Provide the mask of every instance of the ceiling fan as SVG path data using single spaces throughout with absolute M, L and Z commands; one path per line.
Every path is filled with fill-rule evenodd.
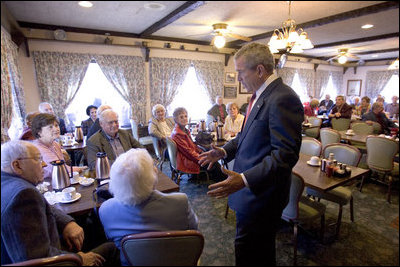
M 213 26 L 213 30 L 210 34 L 216 36 L 212 39 L 211 44 L 212 45 L 216 46 L 217 48 L 221 48 L 225 45 L 226 39 L 226 37 L 231 37 L 237 39 L 243 40 L 248 42 L 252 40 L 252 38 L 233 33 L 229 30 L 228 29 L 228 25 L 225 23 L 218 23 L 211 25 Z
M 341 48 L 343 49 L 339 49 L 338 52 L 339 54 L 335 56 L 328 59 L 326 60 L 330 62 L 331 62 L 336 59 L 337 59 L 338 63 L 343 64 L 345 64 L 348 60 L 349 58 L 357 60 L 361 59 L 359 57 L 353 54 L 349 53 L 347 48 Z

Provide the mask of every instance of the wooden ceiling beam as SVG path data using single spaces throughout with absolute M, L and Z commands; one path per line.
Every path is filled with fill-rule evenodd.
M 399 32 L 394 32 L 396 33 L 382 34 L 384 35 L 373 36 L 367 37 L 341 41 L 330 43 L 315 45 L 314 44 L 314 49 L 330 47 L 335 46 L 340 46 L 346 44 L 350 44 L 366 42 L 373 41 L 381 40 L 386 39 L 399 37 Z
M 199 7 L 205 4 L 205 1 L 188 1 L 182 5 L 163 18 L 152 25 L 139 34 L 140 38 L 144 38 L 165 27 L 174 22 L 183 16 L 193 11 Z
M 399 8 L 399 2 L 395 1 L 388 1 L 382 3 L 346 12 L 341 13 L 334 15 L 303 23 L 297 25 L 297 28 L 301 28 L 306 29 L 320 26 L 328 24 L 342 21 L 359 17 L 389 10 Z M 249 37 L 254 41 L 271 37 L 275 31 L 271 31 Z M 242 40 L 236 40 L 227 43 L 226 47 L 235 48 L 246 42 Z

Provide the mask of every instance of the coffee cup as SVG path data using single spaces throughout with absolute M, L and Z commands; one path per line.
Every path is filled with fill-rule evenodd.
M 314 165 L 318 165 L 319 163 L 319 157 L 317 156 L 312 156 L 310 160 L 310 164 Z
M 354 134 L 354 131 L 352 129 L 348 129 L 346 133 L 349 134 Z
M 76 189 L 73 187 L 68 187 L 62 190 L 62 196 L 64 201 L 69 201 L 74 199 L 76 195 Z

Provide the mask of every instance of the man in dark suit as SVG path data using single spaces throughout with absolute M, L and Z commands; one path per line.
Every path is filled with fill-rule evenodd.
M 132 134 L 125 130 L 119 129 L 118 114 L 111 109 L 107 109 L 99 114 L 99 121 L 101 129 L 94 134 L 87 142 L 88 165 L 91 170 L 95 169 L 96 162 L 97 158 L 96 156 L 97 152 L 106 152 L 110 165 L 111 166 L 117 157 L 132 148 L 144 148 L 137 140 L 133 138 Z
M 53 115 L 57 115 L 54 112 L 53 108 L 51 104 L 47 102 L 41 102 L 38 108 L 41 113 L 48 113 Z M 58 118 L 59 122 L 60 134 L 63 135 L 67 132 L 65 122 L 62 118 Z
M 301 126 L 304 116 L 303 106 L 297 94 L 273 73 L 274 67 L 274 59 L 268 47 L 257 43 L 253 43 L 243 47 L 235 54 L 234 61 L 239 80 L 249 92 L 253 93 L 243 128 L 241 133 L 222 148 L 213 147 L 211 151 L 201 154 L 200 165 L 211 165 L 223 157 L 228 161 L 235 159 L 233 171 L 222 169 L 228 176 L 226 180 L 210 185 L 208 195 L 220 198 L 229 196 L 228 201 L 230 207 L 236 211 L 237 232 L 235 240 L 235 247 L 236 265 L 256 266 L 267 265 L 276 265 L 275 252 L 275 237 L 283 210 L 288 202 L 291 180 L 291 172 L 298 159 L 301 142 Z

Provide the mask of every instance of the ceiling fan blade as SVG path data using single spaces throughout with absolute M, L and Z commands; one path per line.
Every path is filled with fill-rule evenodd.
M 252 38 L 244 36 L 238 34 L 230 33 L 225 33 L 226 36 L 231 37 L 242 40 L 249 42 L 253 39 Z
M 357 59 L 358 61 L 359 57 L 358 56 L 351 54 L 347 54 L 346 56 L 350 58 Z

